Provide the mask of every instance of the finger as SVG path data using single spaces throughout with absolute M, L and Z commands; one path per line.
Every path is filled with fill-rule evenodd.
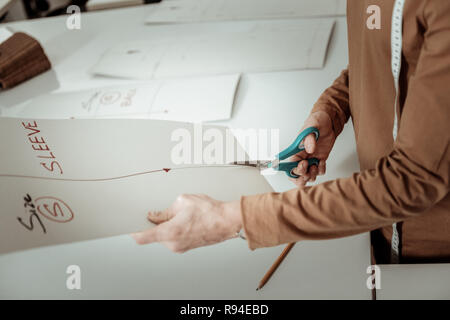
M 314 134 L 310 134 L 305 138 L 304 143 L 305 149 L 308 154 L 312 154 L 315 152 L 316 146 L 316 135 Z
M 169 229 L 167 225 L 168 224 L 162 224 L 160 225 L 155 227 L 144 231 L 131 234 L 132 238 L 136 241 L 136 243 L 141 245 L 164 241 L 168 237 L 168 233 Z
M 309 181 L 309 177 L 302 176 L 297 179 L 298 180 L 298 184 L 297 185 L 301 188 L 305 187 L 308 181 Z
M 312 182 L 315 182 L 318 172 L 318 167 L 316 165 L 312 165 L 314 166 L 311 166 L 309 170 L 310 174 L 310 180 L 308 181 Z
M 172 209 L 170 208 L 167 209 L 162 211 L 149 211 L 147 219 L 153 223 L 158 224 L 165 222 L 169 220 L 173 217 L 174 214 Z
M 306 184 L 306 183 L 302 177 L 300 177 L 296 179 L 292 178 L 289 179 L 299 188 L 303 188 Z
M 298 153 L 289 158 L 287 161 L 294 162 L 303 160 L 307 158 L 308 158 L 308 153 L 306 151 L 302 151 Z
M 300 161 L 297 167 L 297 168 L 294 169 L 294 173 L 300 176 L 307 176 L 309 179 L 308 170 L 308 161 L 306 160 L 302 160 L 304 161 Z
M 320 175 L 324 175 L 326 171 L 326 161 L 322 160 L 319 163 L 318 174 Z

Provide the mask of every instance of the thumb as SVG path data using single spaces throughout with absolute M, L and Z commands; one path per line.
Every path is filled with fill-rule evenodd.
M 158 224 L 160 224 L 169 220 L 174 216 L 173 212 L 174 211 L 170 208 L 167 209 L 162 211 L 150 211 L 148 214 L 148 220 L 153 223 Z
M 305 138 L 304 143 L 305 149 L 308 154 L 312 154 L 315 152 L 316 148 L 316 137 L 314 133 L 312 133 Z

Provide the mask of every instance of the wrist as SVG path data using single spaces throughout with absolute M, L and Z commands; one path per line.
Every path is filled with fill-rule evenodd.
M 331 123 L 332 119 L 330 115 L 327 111 L 323 110 L 317 110 L 312 112 L 311 112 L 310 116 L 313 116 L 317 118 L 324 117 L 326 116 Z
M 228 223 L 228 226 L 230 233 L 235 234 L 240 231 L 243 227 L 242 217 L 241 212 L 241 208 L 240 201 L 234 201 L 232 202 L 227 202 L 223 203 L 223 209 L 224 217 Z

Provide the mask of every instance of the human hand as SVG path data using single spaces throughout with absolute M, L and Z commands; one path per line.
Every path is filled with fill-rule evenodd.
M 147 218 L 158 226 L 145 231 L 133 234 L 132 236 L 138 244 L 147 244 L 156 242 L 160 242 L 172 251 L 178 253 L 182 253 L 195 248 L 215 244 L 236 237 L 242 226 L 242 222 L 240 205 L 240 201 L 230 202 L 224 202 L 213 199 L 205 195 L 181 195 L 176 200 L 168 209 L 158 212 L 150 212 Z
M 304 139 L 305 150 L 295 155 L 288 160 L 291 161 L 300 161 L 299 165 L 293 172 L 301 177 L 297 179 L 290 179 L 299 187 L 304 187 L 308 181 L 315 182 L 317 175 L 324 175 L 326 171 L 326 161 L 334 145 L 336 138 L 331 119 L 327 113 L 323 111 L 319 111 L 311 114 L 306 120 L 302 129 L 303 130 L 310 127 L 316 127 L 320 132 L 320 137 L 317 142 L 314 134 L 309 135 Z M 315 157 L 320 160 L 319 166 L 311 166 L 308 171 L 308 163 L 306 159 Z

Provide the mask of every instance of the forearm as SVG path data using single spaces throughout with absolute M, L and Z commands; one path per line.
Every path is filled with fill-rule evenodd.
M 312 187 L 301 189 L 297 189 L 282 193 L 274 193 L 242 198 L 241 203 L 243 222 L 249 243 L 251 249 L 304 240 L 328 239 L 349 236 L 386 226 L 398 221 L 404 220 L 419 214 L 445 197 L 448 192 L 448 186 L 439 176 L 411 163 L 406 163 L 402 155 L 393 152 L 392 156 L 381 159 L 375 169 L 356 173 L 352 177 L 331 181 Z
M 311 112 L 312 113 L 319 111 L 324 111 L 329 115 L 332 121 L 335 134 L 337 136 L 339 135 L 350 116 L 349 97 L 349 80 L 348 69 L 344 69 L 341 73 L 339 77 L 334 81 L 332 85 L 323 92 L 315 104 Z
M 222 203 L 222 207 L 221 209 L 222 215 L 224 219 L 222 221 L 224 222 L 221 228 L 225 230 L 230 230 L 237 233 L 243 228 L 242 217 L 241 205 L 241 201 L 233 201 L 231 202 L 226 202 Z

